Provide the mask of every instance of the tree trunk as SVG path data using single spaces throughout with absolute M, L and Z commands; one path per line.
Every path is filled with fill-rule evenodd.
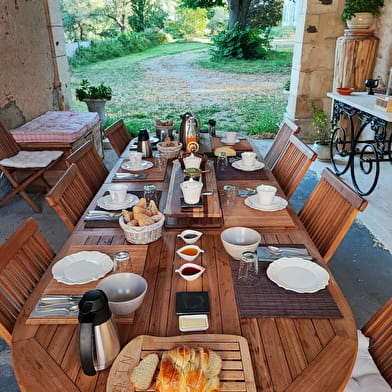
M 251 0 L 229 0 L 229 29 L 230 29 L 238 22 L 241 28 L 245 28 L 246 26 L 247 17 Z

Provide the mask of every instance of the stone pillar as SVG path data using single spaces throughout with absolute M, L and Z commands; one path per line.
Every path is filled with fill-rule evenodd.
M 331 101 L 325 94 L 332 90 L 332 86 L 334 71 L 334 63 L 336 39 L 343 34 L 345 25 L 340 16 L 344 0 L 333 0 L 331 5 L 314 0 L 305 0 L 300 3 L 297 19 L 296 33 L 291 80 L 291 86 L 286 116 L 301 127 L 300 137 L 305 140 L 309 140 L 313 132 L 312 121 L 312 113 L 310 103 L 311 99 L 319 106 L 323 108 L 326 113 L 330 113 Z

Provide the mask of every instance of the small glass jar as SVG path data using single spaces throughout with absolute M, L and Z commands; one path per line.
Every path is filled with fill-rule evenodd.
M 144 187 L 144 196 L 142 196 L 146 199 L 147 205 L 148 205 L 151 200 L 155 200 L 154 201 L 158 206 L 157 199 L 156 186 L 152 184 L 146 184 Z
M 130 272 L 131 268 L 132 267 L 128 264 L 131 258 L 130 252 L 122 250 L 117 252 L 116 252 L 113 258 L 113 271 L 116 272 Z
M 236 195 L 236 188 L 234 185 L 230 184 L 227 184 L 223 186 L 224 195 L 224 199 L 227 205 L 228 204 L 233 204 L 235 203 Z
M 218 155 L 216 163 L 217 170 L 222 171 L 226 170 L 225 169 L 228 165 L 228 160 L 226 152 L 220 152 Z
M 154 163 L 155 165 L 160 171 L 163 170 L 164 166 L 165 159 L 162 153 L 158 151 L 154 153 Z
M 257 283 L 258 279 L 258 258 L 256 252 L 247 251 L 242 253 L 240 259 L 240 263 L 238 275 L 238 279 L 243 282 L 249 284 L 253 284 Z

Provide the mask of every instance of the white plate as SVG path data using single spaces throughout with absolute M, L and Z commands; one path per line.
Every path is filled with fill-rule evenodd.
M 118 202 L 114 202 L 110 194 L 102 197 L 97 200 L 97 205 L 101 208 L 105 209 L 106 210 L 116 210 L 127 209 L 135 205 L 139 200 L 139 199 L 136 195 L 132 194 L 127 194 L 127 196 L 124 202 L 120 203 Z
M 235 141 L 230 142 L 225 139 L 227 138 L 223 137 L 221 139 L 222 144 L 223 143 L 229 145 L 234 145 L 240 142 L 240 139 L 235 139 Z
M 158 138 L 154 136 L 149 136 L 149 139 L 151 144 L 155 144 L 155 143 L 159 142 L 159 138 Z M 136 148 L 138 141 L 138 137 L 136 137 L 131 140 L 131 145 L 130 145 L 131 147 L 135 146 Z
M 113 261 L 109 256 L 103 253 L 95 251 L 82 251 L 67 256 L 57 262 L 53 267 L 52 272 L 54 279 L 67 285 L 82 284 L 97 280 L 105 275 L 113 269 Z
M 125 170 L 136 171 L 144 170 L 149 169 L 153 167 L 153 163 L 151 161 L 147 161 L 143 160 L 138 168 L 132 165 L 129 161 L 126 161 L 121 164 L 121 168 Z
M 284 199 L 278 196 L 274 196 L 272 203 L 269 205 L 265 205 L 260 203 L 259 201 L 258 194 L 247 197 L 244 201 L 244 202 L 248 207 L 259 210 L 264 211 L 276 211 L 281 210 L 286 208 L 288 204 L 287 200 Z
M 245 166 L 242 164 L 242 160 L 237 160 L 232 163 L 232 166 L 237 169 L 244 171 L 253 171 L 262 169 L 265 165 L 264 163 L 256 160 L 254 166 Z
M 311 293 L 316 292 L 326 287 L 329 281 L 329 274 L 326 270 L 316 263 L 311 261 L 299 258 L 292 258 L 284 257 L 272 262 L 268 267 L 267 272 L 268 278 L 281 287 L 285 289 L 301 293 Z

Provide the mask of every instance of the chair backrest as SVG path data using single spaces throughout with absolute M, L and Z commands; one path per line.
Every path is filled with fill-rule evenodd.
M 56 212 L 70 230 L 73 230 L 76 224 L 88 206 L 92 199 L 94 194 L 87 184 L 75 163 L 71 165 L 62 176 L 45 197 L 48 203 Z
M 132 139 L 131 136 L 127 130 L 124 123 L 122 119 L 121 119 L 116 122 L 105 129 L 104 134 L 108 138 L 113 149 L 119 157 Z
M 362 331 L 370 340 L 369 351 L 382 375 L 392 388 L 392 298 L 390 298 L 368 322 L 362 329 Z
M 288 143 L 289 139 L 291 135 L 299 135 L 301 128 L 289 119 L 285 119 L 280 129 L 276 135 L 274 141 L 266 155 L 265 154 L 264 160 L 265 164 L 272 170 L 280 156 L 284 151 Z
M 272 171 L 275 177 L 285 194 L 287 198 L 290 198 L 309 168 L 312 162 L 317 158 L 317 154 L 308 146 L 295 136 L 293 134 L 289 139 L 283 154 L 281 154 Z
M 14 234 L 9 237 L 7 241 L 0 246 L 0 335 L 10 346 L 13 329 L 17 318 L 24 304 L 31 293 L 54 258 L 55 254 L 53 250 L 39 231 L 38 224 L 33 218 L 29 218 Z
M 103 183 L 108 174 L 108 171 L 103 161 L 99 155 L 96 149 L 92 140 L 89 140 L 69 156 L 66 159 L 66 164 L 69 168 L 73 162 L 76 164 L 87 184 L 90 188 L 94 194 L 96 193 Z
M 355 219 L 358 212 L 364 210 L 369 203 L 359 195 L 332 172 L 329 168 L 325 168 L 321 174 L 321 178 L 300 212 L 299 217 L 319 251 L 325 262 L 328 262 L 331 258 Z
M 12 135 L 4 125 L 0 122 L 0 160 L 11 157 L 17 154 L 20 150 L 18 143 L 17 143 Z

